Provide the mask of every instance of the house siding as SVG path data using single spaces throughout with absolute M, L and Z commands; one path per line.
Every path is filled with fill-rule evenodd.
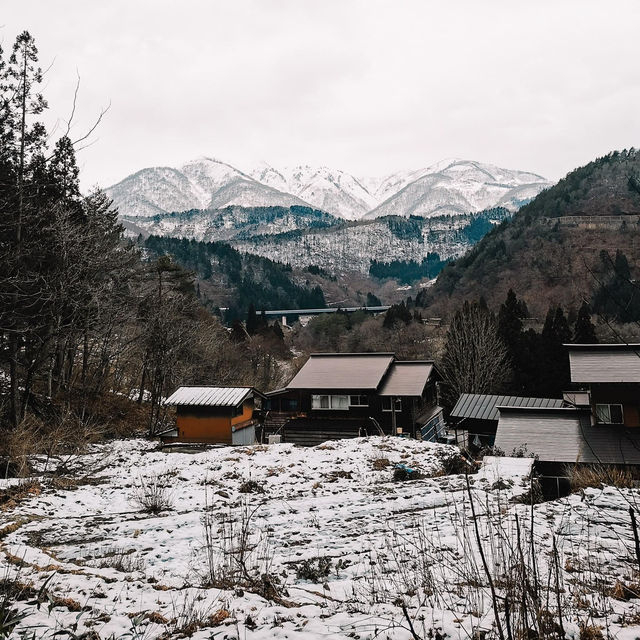
M 571 373 L 571 380 L 576 383 L 640 383 L 640 353 L 633 349 L 609 349 L 601 347 L 590 349 L 570 348 L 569 354 Z

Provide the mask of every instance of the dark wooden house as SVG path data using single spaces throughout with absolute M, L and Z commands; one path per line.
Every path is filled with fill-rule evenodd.
M 605 425 L 620 425 L 631 428 L 640 428 L 640 344 L 571 344 L 566 346 L 569 352 L 572 383 L 588 394 L 588 403 L 591 408 L 594 423 Z
M 321 353 L 312 355 L 286 388 L 268 393 L 265 405 L 265 434 L 278 433 L 284 440 L 307 444 L 315 444 L 331 438 L 356 437 L 360 435 L 389 434 L 425 437 L 436 440 L 444 426 L 437 398 L 437 385 L 441 377 L 432 361 L 399 361 L 393 353 L 353 353 L 349 354 Z
M 546 496 L 565 495 L 569 490 L 568 465 L 602 465 L 623 468 L 640 466 L 640 345 L 611 345 L 591 344 L 586 345 L 568 345 L 572 383 L 575 389 L 564 394 L 565 407 L 498 407 L 499 415 L 495 445 L 508 454 L 514 449 L 524 449 L 536 457 L 536 465 Z

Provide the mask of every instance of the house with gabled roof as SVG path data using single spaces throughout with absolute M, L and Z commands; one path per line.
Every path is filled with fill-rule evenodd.
M 630 428 L 640 428 L 640 344 L 567 344 L 572 382 L 586 393 L 595 423 L 605 425 L 620 425 Z
M 393 353 L 316 353 L 310 355 L 307 361 L 286 387 L 266 394 L 265 411 L 265 434 L 278 433 L 284 440 L 307 444 L 315 444 L 331 438 L 354 437 L 381 433 L 416 436 L 435 440 L 444 428 L 441 409 L 438 405 L 438 383 L 442 379 L 433 361 L 399 361 Z
M 543 488 L 548 495 L 561 495 L 568 492 L 567 465 L 610 465 L 623 468 L 640 466 L 640 344 L 567 344 L 573 389 L 564 394 L 564 406 L 530 407 L 498 406 L 499 417 L 494 445 L 509 455 L 514 449 L 524 451 L 536 456 L 536 468 L 541 477 Z

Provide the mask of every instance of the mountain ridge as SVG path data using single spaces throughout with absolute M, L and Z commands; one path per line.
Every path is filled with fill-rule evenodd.
M 442 215 L 460 215 L 474 213 L 497 206 L 503 206 L 512 211 L 550 185 L 549 181 L 534 173 L 500 168 L 494 165 L 461 159 L 447 159 L 425 168 L 399 171 L 380 178 L 362 178 L 338 169 L 305 165 L 277 168 L 265 163 L 243 171 L 223 161 L 203 156 L 183 164 L 180 168 L 164 167 L 148 167 L 131 174 L 106 190 L 123 216 L 141 217 L 198 209 L 220 209 L 230 206 L 260 207 L 269 206 L 299 206 L 317 209 L 346 220 L 372 219 L 389 215 L 428 217 Z

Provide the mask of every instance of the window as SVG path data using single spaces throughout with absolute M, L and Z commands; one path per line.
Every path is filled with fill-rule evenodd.
M 331 408 L 337 410 L 348 410 L 349 406 L 349 396 L 345 396 L 339 395 L 341 396 L 331 396 Z
M 298 409 L 298 403 L 297 399 L 284 399 L 282 402 L 282 410 L 285 411 L 291 412 L 299 410 Z
M 391 412 L 392 408 L 391 402 L 392 398 L 388 397 L 382 397 L 382 411 Z M 395 398 L 394 401 L 395 408 L 395 412 L 402 412 L 401 398 Z
M 326 395 L 312 395 L 312 409 L 330 409 L 330 396 Z
M 326 410 L 330 409 L 337 410 L 348 410 L 349 406 L 349 396 L 336 395 L 332 396 L 326 395 L 312 395 L 312 409 L 317 409 Z
M 607 424 L 623 424 L 623 409 L 621 404 L 596 404 L 596 419 L 598 423 Z
M 366 407 L 369 405 L 368 401 L 368 397 L 365 395 L 351 395 L 349 403 L 351 407 Z

